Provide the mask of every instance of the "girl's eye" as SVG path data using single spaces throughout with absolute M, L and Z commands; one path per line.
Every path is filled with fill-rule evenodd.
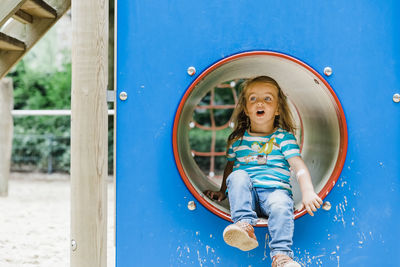
M 272 98 L 268 96 L 264 98 L 264 100 L 270 102 L 268 101 L 272 101 Z
M 251 102 L 255 102 L 256 101 L 256 97 L 254 96 L 250 96 L 249 101 Z

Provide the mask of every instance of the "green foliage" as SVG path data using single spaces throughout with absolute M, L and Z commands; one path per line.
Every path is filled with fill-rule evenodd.
M 14 86 L 14 109 L 70 109 L 71 67 L 71 63 L 65 63 L 61 70 L 54 69 L 50 69 L 45 73 L 37 71 L 26 66 L 25 61 L 18 62 L 16 69 L 8 75 L 13 78 Z
M 189 141 L 191 149 L 196 151 L 203 152 L 209 152 L 211 148 L 211 144 L 212 132 L 196 128 L 190 130 L 189 135 Z M 218 152 L 226 152 L 226 142 L 227 138 L 231 132 L 231 128 L 226 128 L 226 129 L 215 132 L 216 136 L 215 151 Z M 194 159 L 204 173 L 208 175 L 210 163 L 210 158 L 208 157 L 196 156 Z M 215 172 L 218 176 L 223 172 L 226 162 L 225 156 L 216 156 L 215 159 Z
M 12 159 L 14 170 L 33 169 L 43 171 L 51 171 L 50 166 L 53 171 L 64 172 L 69 172 L 70 166 L 70 116 L 27 116 L 25 117 L 14 117 L 14 133 Z M 71 62 L 65 63 L 61 68 L 49 67 L 46 72 L 38 71 L 29 67 L 23 59 L 9 76 L 13 78 L 14 84 L 14 109 L 70 109 L 71 91 Z M 109 129 L 109 172 L 112 172 L 113 153 L 112 142 L 113 137 L 112 122 L 112 118 Z
M 212 131 L 208 131 L 197 128 L 194 128 L 190 130 L 189 135 L 189 141 L 191 149 L 202 152 L 206 152 L 210 151 L 212 134 Z M 226 144 L 227 138 L 231 132 L 231 128 L 226 128 L 222 130 L 220 130 L 215 132 L 216 136 L 216 138 L 215 151 L 219 152 L 223 152 L 226 151 Z

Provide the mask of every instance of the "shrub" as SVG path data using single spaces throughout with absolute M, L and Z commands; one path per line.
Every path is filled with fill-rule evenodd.
M 14 135 L 12 153 L 12 170 L 33 170 L 46 171 L 69 172 L 70 166 L 70 116 L 28 116 L 26 117 L 14 117 Z M 50 68 L 45 72 L 38 71 L 30 68 L 28 68 L 23 59 L 17 66 L 14 71 L 8 75 L 13 78 L 14 84 L 14 109 L 70 109 L 71 91 L 71 63 L 69 62 L 63 65 L 62 69 L 54 68 Z M 109 120 L 109 150 L 108 157 L 109 173 L 113 172 L 113 121 L 111 117 Z

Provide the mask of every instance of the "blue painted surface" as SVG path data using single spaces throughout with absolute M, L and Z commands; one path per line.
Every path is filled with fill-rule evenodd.
M 190 66 L 195 66 L 198 74 L 213 63 L 235 53 L 252 50 L 270 50 L 285 53 L 300 59 L 322 73 L 324 66 L 331 66 L 334 74 L 327 79 L 341 102 L 347 119 L 349 139 L 346 162 L 337 184 L 326 199 L 332 203 L 331 212 L 319 211 L 315 217 L 305 216 L 295 221 L 294 251 L 297 259 L 306 266 L 400 266 L 399 226 L 400 180 L 400 105 L 392 101 L 393 94 L 400 91 L 400 3 L 394 0 L 382 1 L 195 1 L 181 0 L 171 1 L 118 0 L 117 90 L 128 92 L 128 100 L 117 102 L 117 266 L 266 266 L 270 265 L 269 250 L 265 243 L 266 228 L 257 228 L 256 233 L 261 247 L 249 252 L 242 252 L 227 246 L 222 239 L 222 231 L 228 223 L 210 212 L 198 203 L 196 211 L 189 211 L 185 205 L 194 198 L 182 182 L 174 161 L 171 142 L 174 116 L 182 96 L 194 78 L 187 75 L 185 70 Z

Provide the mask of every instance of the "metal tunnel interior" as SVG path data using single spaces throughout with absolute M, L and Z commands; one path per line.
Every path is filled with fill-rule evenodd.
M 192 156 L 189 141 L 189 124 L 192 119 L 192 115 L 196 106 L 205 94 L 218 84 L 225 81 L 262 75 L 267 75 L 275 79 L 288 97 L 297 126 L 296 138 L 301 147 L 303 158 L 311 172 L 313 182 L 316 192 L 320 193 L 327 183 L 334 183 L 338 177 L 331 177 L 338 166 L 343 136 L 343 127 L 340 117 L 344 117 L 332 90 L 327 85 L 323 78 L 310 68 L 286 57 L 282 57 L 268 54 L 258 54 L 234 58 L 215 67 L 204 76 L 196 80 L 192 90 L 184 104 L 179 118 L 177 130 L 177 150 L 186 178 L 193 186 L 200 197 L 217 209 L 229 215 L 229 204 L 227 200 L 222 202 L 212 201 L 205 197 L 202 192 L 207 189 L 218 190 L 219 188 L 209 181 L 196 164 Z M 296 209 L 300 208 L 301 200 L 301 194 L 296 179 L 291 179 Z

